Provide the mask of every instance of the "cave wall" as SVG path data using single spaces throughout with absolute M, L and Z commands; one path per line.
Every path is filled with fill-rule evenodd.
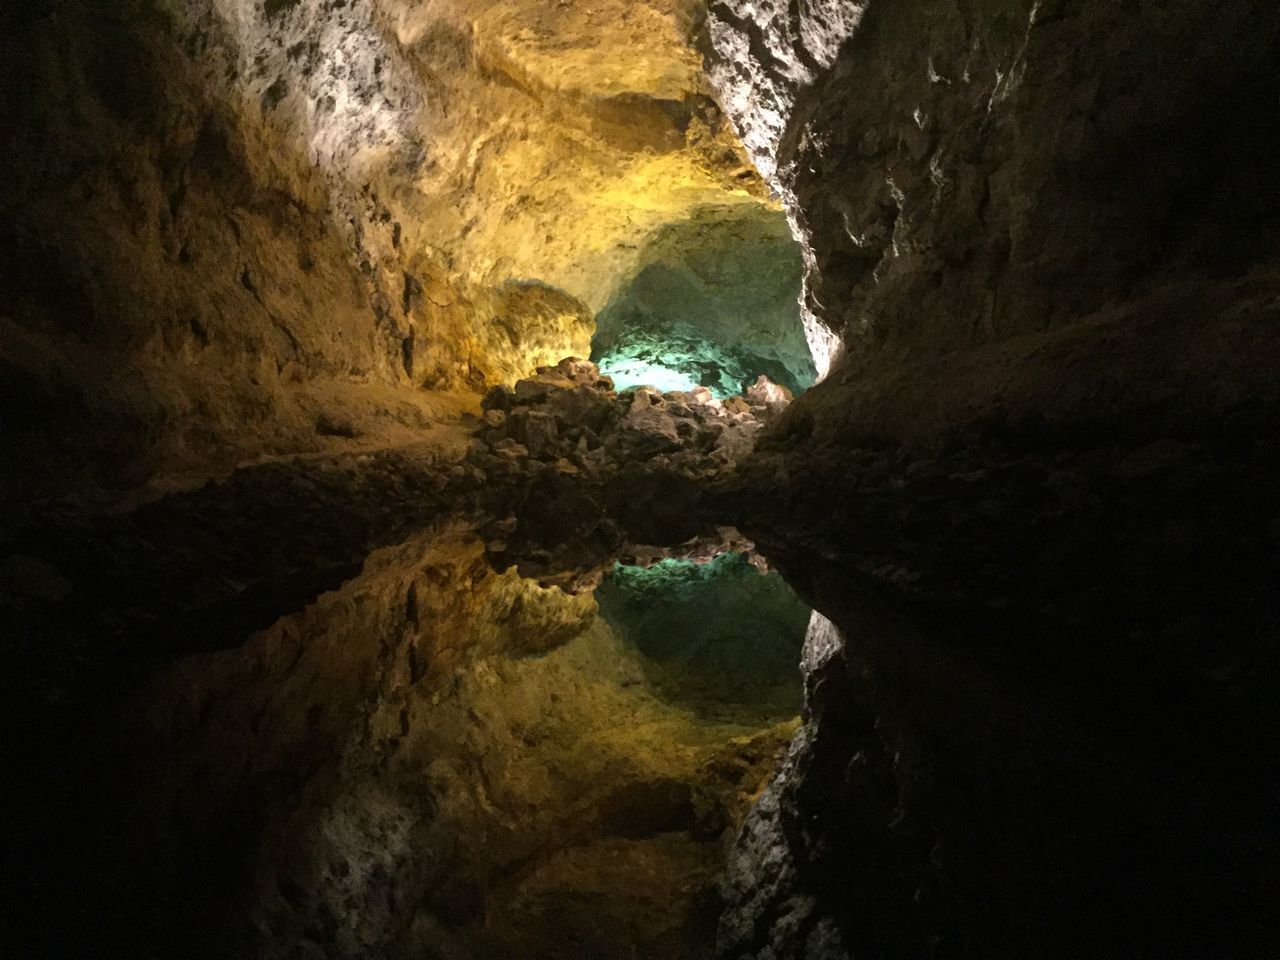
M 1 161 L 0 217 L 5 243 L 1 300 L 7 439 L 25 475 L 6 479 L 27 494 L 62 474 L 127 485 L 164 470 L 220 470 L 249 456 L 320 449 L 357 437 L 368 444 L 398 441 L 457 409 L 421 397 L 422 389 L 471 394 L 589 348 L 592 313 L 604 304 L 650 232 L 705 205 L 757 207 L 768 200 L 706 89 L 692 41 L 696 11 L 669 2 L 555 7 L 483 0 L 436 5 L 259 0 L 133 0 L 101 8 L 75 0 L 54 0 L 6 11 L 0 111 L 14 138 Z
M 1276 696 L 1277 448 L 1280 276 L 1275 259 L 1280 210 L 1273 185 L 1280 25 L 1264 4 L 1029 2 L 779 4 L 729 0 L 710 4 L 711 74 L 744 142 L 784 203 L 805 252 L 805 308 L 812 344 L 837 346 L 830 372 L 766 429 L 737 474 L 743 529 L 846 638 L 827 660 L 807 666 L 809 715 L 731 860 L 722 957 L 981 956 L 1267 956 L 1274 946 L 1275 819 L 1267 800 L 1279 781 L 1266 706 Z
M 299 163 L 284 171 L 255 153 L 230 104 L 211 99 L 205 77 L 178 45 L 177 27 L 156 10 L 129 4 L 98 11 L 72 3 L 12 10 L 6 24 L 5 127 L 15 133 L 4 159 L 5 298 L 4 305 L 7 439 L 30 465 L 69 473 L 86 462 L 104 476 L 125 474 L 147 460 L 192 461 L 235 434 L 257 430 L 259 450 L 316 430 L 305 414 L 283 400 L 284 384 L 323 376 L 394 383 L 398 349 L 374 320 L 373 290 L 350 260 L 326 213 L 326 185 Z M 313 399 L 311 419 L 323 408 Z
M 1267 183 L 1273 166 L 1280 27 L 1259 4 L 1216 5 L 1190 0 L 1152 7 L 1061 0 L 1052 3 L 822 4 L 799 9 L 749 2 L 712 3 L 707 32 L 711 76 L 748 149 L 783 201 L 805 251 L 805 319 L 820 362 L 824 343 L 841 344 L 833 370 L 767 430 L 740 479 L 766 503 L 782 494 L 794 507 L 791 523 L 860 554 L 859 565 L 900 581 L 931 579 L 938 590 L 1035 604 L 1079 581 L 1064 570 L 1149 567 L 1152 543 L 1167 564 L 1187 555 L 1150 505 L 1185 501 L 1186 539 L 1203 558 L 1221 554 L 1227 528 L 1241 545 L 1232 561 L 1237 582 L 1258 582 L 1246 558 L 1268 555 L 1272 508 L 1256 483 L 1276 466 L 1267 425 L 1280 409 L 1276 380 L 1279 206 Z M 1082 504 L 1133 504 L 1124 526 L 1104 529 Z M 1017 575 L 1029 562 L 1060 570 L 1069 580 Z M 1159 577 L 1144 577 L 1160 597 Z
M 1267 173 L 1277 148 L 1275 126 L 1265 105 L 1276 98 L 1277 26 L 1263 3 L 1213 4 L 1191 0 L 1156 7 L 1071 0 L 903 4 L 827 2 L 795 9 L 752 0 L 724 0 L 710 4 L 711 76 L 759 168 L 782 194 L 808 254 L 807 309 L 843 342 L 851 364 L 947 352 L 1067 323 L 1181 275 L 1235 276 L 1275 255 L 1278 206 Z
M 653 233 L 640 252 L 634 275 L 618 283 L 609 301 L 597 316 L 591 356 L 620 387 L 627 384 L 620 374 L 631 360 L 641 369 L 647 364 L 679 372 L 691 383 L 705 385 L 721 396 L 741 393 L 762 373 L 798 394 L 813 383 L 815 372 L 800 316 L 798 301 L 802 272 L 801 252 L 781 211 L 762 207 L 738 209 L 700 208 L 686 221 L 665 225 Z

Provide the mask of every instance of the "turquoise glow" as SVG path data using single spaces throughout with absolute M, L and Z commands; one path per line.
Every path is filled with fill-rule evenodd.
M 640 386 L 651 386 L 662 392 L 687 391 L 699 385 L 696 379 L 675 370 L 632 357 L 616 356 L 602 359 L 599 365 L 601 373 L 612 378 L 616 389 L 620 391 Z

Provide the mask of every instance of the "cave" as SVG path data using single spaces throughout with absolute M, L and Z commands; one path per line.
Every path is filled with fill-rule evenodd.
M 763 207 L 744 211 L 695 210 L 691 219 L 664 226 L 647 240 L 634 274 L 619 284 L 597 317 L 590 357 L 620 390 L 646 385 L 680 392 L 704 385 L 719 399 L 745 393 L 761 374 L 795 396 L 812 385 L 817 376 L 802 324 L 799 303 L 803 272 L 802 255 L 782 211 Z
M 0 9 L 0 603 L 4 856 L 0 954 L 37 960 L 347 960 L 952 960 L 1260 960 L 1280 953 L 1280 269 L 1280 19 L 1261 1 L 945 0 L 699 0 L 37 0 Z

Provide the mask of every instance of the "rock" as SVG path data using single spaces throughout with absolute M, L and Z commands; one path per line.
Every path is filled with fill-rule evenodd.
M 523 445 L 532 457 L 540 459 L 552 457 L 557 447 L 558 431 L 556 420 L 551 414 L 541 410 L 521 409 L 512 414 L 507 423 L 507 434 Z
M 499 384 L 487 391 L 481 401 L 481 408 L 487 412 L 491 410 L 504 411 L 511 409 L 514 397 L 513 390 Z
M 558 383 L 555 379 L 531 378 L 518 381 L 513 392 L 515 404 L 527 404 L 541 402 L 553 392 L 558 389 Z
M 680 441 L 675 422 L 660 398 L 656 399 L 646 391 L 638 391 L 623 421 L 623 425 L 628 436 L 628 449 L 636 453 L 655 452 L 664 449 L 673 449 L 679 446 Z
M 751 450 L 762 422 L 782 401 L 753 406 L 740 396 L 722 405 L 703 387 L 687 392 L 661 392 L 644 386 L 620 395 L 607 387 L 592 363 L 571 357 L 561 363 L 541 367 L 533 376 L 517 382 L 512 390 L 491 391 L 490 406 L 473 441 L 468 461 L 484 470 L 491 480 L 531 482 L 550 471 L 560 478 L 582 477 L 586 482 L 599 483 L 636 471 L 659 472 L 704 480 L 724 476 Z M 780 395 L 766 385 L 768 396 Z M 509 414 L 496 408 L 510 405 Z
M 331 436 L 351 439 L 360 435 L 361 431 L 350 417 L 342 414 L 321 413 L 316 420 L 316 433 L 325 436 Z
M 688 399 L 690 404 L 694 404 L 702 406 L 716 406 L 720 403 L 714 396 L 709 388 L 699 385 L 691 389 L 687 394 Z
M 511 515 L 500 520 L 496 520 L 486 527 L 486 531 L 491 530 L 496 534 L 509 535 L 515 531 L 518 527 L 518 519 Z
M 794 398 L 792 392 L 787 388 L 770 380 L 767 375 L 761 374 L 747 390 L 745 395 L 749 403 L 756 405 L 789 404 Z
M 574 357 L 569 357 L 559 362 L 555 368 L 563 377 L 575 383 L 587 386 L 596 386 L 601 378 L 599 369 L 595 363 Z
M 528 449 L 512 438 L 504 438 L 495 444 L 491 449 L 496 456 L 508 462 L 514 462 L 526 460 L 529 455 Z

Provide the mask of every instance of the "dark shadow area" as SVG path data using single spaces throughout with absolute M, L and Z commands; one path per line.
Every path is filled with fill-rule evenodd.
M 1200 673 L 1213 655 L 1185 634 L 1180 657 L 1148 651 L 1113 623 L 1088 655 L 1071 629 L 1008 615 L 974 616 L 972 610 L 910 603 L 840 563 L 778 550 L 770 555 L 821 613 L 806 650 L 806 727 L 744 831 L 730 869 L 729 904 L 720 928 L 722 957 L 761 956 L 776 943 L 809 943 L 792 957 L 1269 957 L 1279 932 L 1273 913 L 1280 857 L 1274 822 L 1276 727 L 1268 714 L 1277 694 L 1274 667 Z

